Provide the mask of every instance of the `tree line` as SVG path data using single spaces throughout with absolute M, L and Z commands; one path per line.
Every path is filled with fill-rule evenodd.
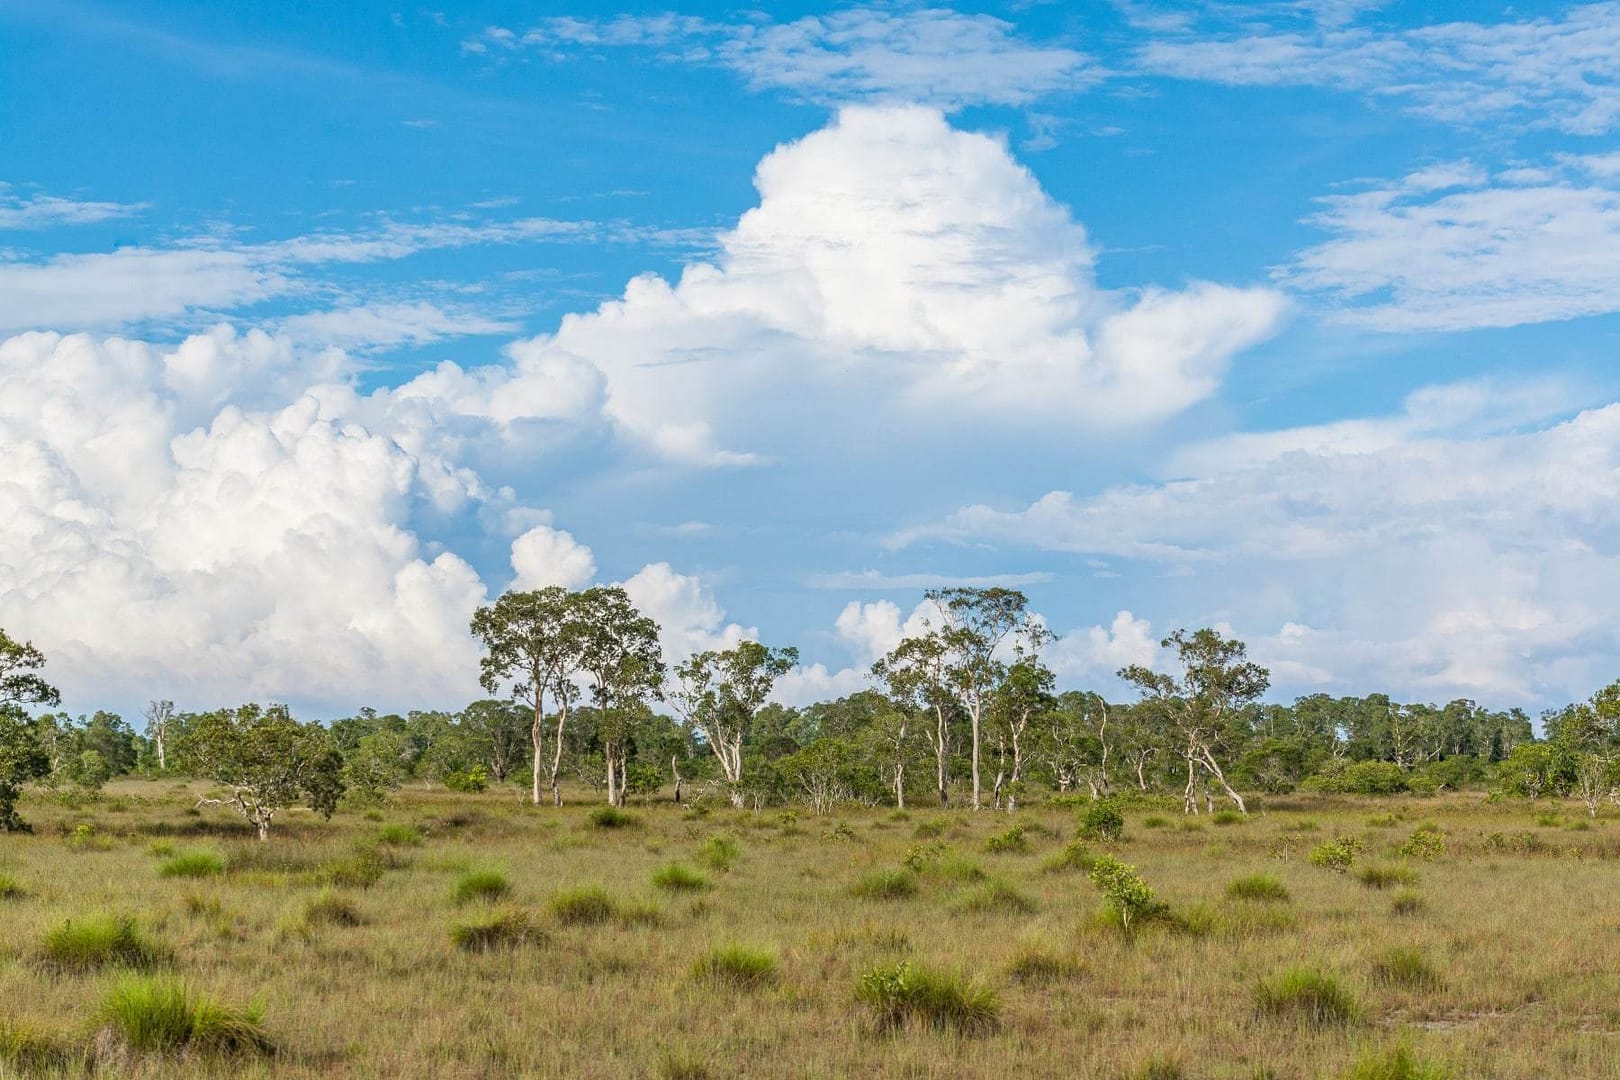
M 264 836 L 280 811 L 301 803 L 329 815 L 341 802 L 375 802 L 406 783 L 429 782 L 464 791 L 521 784 L 531 802 L 562 804 L 565 781 L 598 790 L 612 806 L 667 790 L 678 800 L 714 795 L 741 807 L 803 802 L 821 813 L 842 802 L 903 806 L 915 801 L 1012 811 L 1033 792 L 1092 800 L 1132 791 L 1178 793 L 1186 814 L 1212 811 L 1219 800 L 1246 814 L 1249 795 L 1300 790 L 1378 794 L 1493 786 L 1510 795 L 1581 797 L 1593 814 L 1603 801 L 1620 801 L 1620 683 L 1544 717 L 1542 738 L 1522 710 L 1493 711 L 1466 699 L 1438 705 L 1315 694 L 1284 704 L 1263 701 L 1271 679 L 1240 642 L 1211 628 L 1171 633 L 1157 662 L 1119 671 L 1134 697 L 1113 703 L 1094 691 L 1059 691 L 1044 654 L 1053 639 L 1018 589 L 950 588 L 927 592 L 929 618 L 871 667 L 870 688 L 832 701 L 794 708 L 769 700 L 778 680 L 798 663 L 797 650 L 744 640 L 666 664 L 656 624 L 617 586 L 508 592 L 473 614 L 470 630 L 483 649 L 479 677 L 487 696 L 456 712 L 360 713 L 321 724 L 299 721 L 284 706 L 251 704 L 205 712 L 177 711 L 171 701 L 152 701 L 140 732 L 111 712 L 75 719 L 60 712 L 39 651 L 0 632 L 0 830 L 22 827 L 14 806 L 23 783 L 94 789 L 118 775 L 171 773 L 209 779 L 219 790 L 207 800 L 233 807 Z

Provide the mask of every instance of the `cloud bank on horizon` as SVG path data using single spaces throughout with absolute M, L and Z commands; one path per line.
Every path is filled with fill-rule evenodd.
M 555 135 L 557 160 L 578 162 L 581 190 L 501 196 L 513 173 L 330 177 L 325 201 L 387 197 L 346 217 L 243 180 L 255 223 L 186 214 L 174 194 L 88 173 L 52 185 L 26 134 L 0 167 L 0 625 L 41 645 L 72 706 L 283 699 L 320 712 L 458 705 L 478 694 L 469 613 L 504 589 L 617 581 L 661 624 L 670 657 L 751 637 L 800 645 L 807 659 L 780 690 L 795 702 L 860 690 L 868 666 L 923 618 L 918 593 L 939 584 L 1024 587 L 1059 636 L 1051 656 L 1065 684 L 1111 689 L 1114 669 L 1154 660 L 1156 638 L 1178 625 L 1218 624 L 1246 638 L 1284 692 L 1367 692 L 1538 705 L 1583 695 L 1619 668 L 1620 391 L 1612 361 L 1620 322 L 1620 185 L 1612 79 L 1620 4 L 1588 4 L 1484 24 L 1404 21 L 1400 4 L 1320 3 L 1253 12 L 1201 4 L 1124 4 L 1108 34 L 1029 16 L 890 4 L 839 9 L 785 23 L 701 15 L 545 19 L 531 26 L 386 24 L 425 43 L 422 70 L 387 73 L 423 105 L 487 118 L 515 108 L 491 84 L 623 117 L 614 139 L 662 142 L 625 109 L 670 94 L 723 120 L 728 104 L 694 104 L 714 79 L 734 79 L 780 113 L 781 128 L 755 133 L 752 195 L 726 204 L 691 183 L 658 198 L 686 216 L 649 215 L 642 161 L 592 134 Z M 1370 123 L 1408 136 L 1410 149 L 1263 200 L 1242 193 Z M 1281 117 L 1265 146 L 1204 143 L 1176 96 L 1217 85 L 1215 124 Z M 488 129 L 396 112 L 388 139 L 435 138 L 473 158 Z M 90 30 L 0 16 L 0 28 L 48 48 Z M 622 101 L 579 86 L 629 58 Z M 243 65 L 186 76 L 261 90 Z M 177 68 L 220 45 L 200 38 L 161 60 Z M 696 165 L 718 181 L 749 139 Z M 336 63 L 308 66 L 310 79 L 352 77 Z

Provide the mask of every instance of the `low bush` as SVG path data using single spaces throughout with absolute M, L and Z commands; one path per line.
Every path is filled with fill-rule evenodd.
M 460 793 L 470 794 L 484 792 L 487 788 L 489 779 L 487 771 L 482 765 L 475 765 L 465 769 L 452 772 L 445 776 L 443 782 L 447 789 Z
M 990 836 L 985 841 L 984 848 L 986 852 L 997 854 L 1018 854 L 1027 853 L 1030 848 L 1026 827 L 1022 825 L 1015 825 L 1004 832 Z
M 506 897 L 511 891 L 510 881 L 504 872 L 491 868 L 466 871 L 458 878 L 452 890 L 452 900 L 459 905 L 475 901 L 495 901 Z
M 1400 857 L 1427 860 L 1433 860 L 1444 854 L 1445 848 L 1444 836 L 1439 830 L 1431 828 L 1419 828 L 1412 833 L 1396 852 Z
M 1098 799 L 1087 806 L 1081 815 L 1080 834 L 1083 838 L 1096 842 L 1115 842 L 1123 838 L 1125 825 L 1124 817 L 1116 803 L 1108 799 Z
M 919 889 L 917 873 L 908 867 L 894 869 L 875 869 L 864 874 L 851 886 L 851 893 L 859 898 L 879 900 L 891 900 L 906 899 L 916 895 Z
M 218 876 L 224 874 L 227 868 L 227 862 L 224 856 L 217 852 L 209 850 L 195 850 L 172 855 L 161 864 L 158 871 L 160 876 L 168 878 L 198 878 Z
M 535 923 L 527 911 L 512 906 L 491 910 L 452 925 L 450 935 L 453 945 L 462 951 L 478 953 L 544 943 L 548 936 Z
M 1255 1008 L 1260 1014 L 1275 1018 L 1289 1019 L 1318 1026 L 1325 1026 L 1349 1023 L 1358 1018 L 1360 1009 L 1352 994 L 1331 974 L 1314 968 L 1300 967 L 1287 970 L 1257 984 L 1254 993 Z
M 1157 899 L 1152 889 L 1134 868 L 1110 855 L 1098 857 L 1089 874 L 1090 879 L 1103 895 L 1113 920 L 1118 922 L 1122 930 L 1129 932 L 1133 922 L 1140 922 L 1167 914 L 1169 907 Z
M 652 883 L 655 887 L 671 892 L 695 892 L 711 887 L 711 882 L 706 876 L 696 869 L 679 862 L 671 862 L 657 869 L 652 876 Z
M 1352 837 L 1340 837 L 1319 845 L 1310 852 L 1308 859 L 1311 865 L 1327 869 L 1336 873 L 1347 873 L 1353 865 L 1361 849 L 1360 841 Z
M 83 918 L 67 920 L 48 930 L 42 939 L 41 956 L 46 966 L 59 971 L 85 972 L 109 967 L 150 968 L 166 962 L 170 958 L 167 950 L 145 934 L 132 917 L 123 915 L 95 915 Z
M 1225 891 L 1227 896 L 1232 899 L 1274 903 L 1287 902 L 1290 898 L 1290 894 L 1282 882 L 1274 876 L 1263 874 L 1253 874 L 1235 879 L 1228 884 Z
M 235 1055 L 261 1055 L 273 1053 L 275 1049 L 263 1026 L 263 1007 L 255 1004 L 245 1008 L 218 1003 L 177 980 L 131 977 L 118 982 L 102 1001 L 97 1013 L 107 1032 L 119 1043 L 136 1052 L 156 1053 L 199 1052 Z
M 757 988 L 776 981 L 779 976 L 779 964 L 776 954 L 768 950 L 738 945 L 726 945 L 713 948 L 694 963 L 692 970 L 693 977 L 704 981 L 721 983 L 741 988 Z
M 942 972 L 904 962 L 871 969 L 859 979 L 856 997 L 872 1010 L 879 1031 L 892 1031 L 921 1025 L 937 1030 L 954 1030 L 967 1035 L 986 1034 L 998 1028 L 1000 1021 L 1000 998 L 994 989 L 971 981 L 961 974 Z
M 601 886 L 585 885 L 563 890 L 553 895 L 549 904 L 551 912 L 559 922 L 569 925 L 591 925 L 609 921 L 617 912 L 617 905 Z

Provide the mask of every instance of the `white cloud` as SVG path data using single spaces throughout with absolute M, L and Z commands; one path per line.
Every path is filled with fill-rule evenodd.
M 1620 2 L 1576 5 L 1551 18 L 1512 18 L 1494 23 L 1459 21 L 1398 30 L 1352 26 L 1358 4 L 1342 5 L 1336 16 L 1300 30 L 1276 30 L 1267 12 L 1211 32 L 1189 22 L 1166 28 L 1167 33 L 1139 49 L 1137 63 L 1144 72 L 1238 85 L 1307 86 L 1354 90 L 1401 103 L 1412 111 L 1447 123 L 1474 124 L 1514 121 L 1585 135 L 1608 133 L 1620 125 Z M 1246 12 L 1243 8 L 1215 8 L 1215 12 Z
M 899 540 L 934 538 L 1127 557 L 1159 564 L 1180 574 L 1163 586 L 1177 620 L 1227 620 L 1250 637 L 1257 657 L 1297 684 L 1329 684 L 1362 693 L 1372 685 L 1411 695 L 1465 694 L 1524 702 L 1580 695 L 1608 677 L 1620 640 L 1609 614 L 1620 600 L 1620 512 L 1620 403 L 1521 431 L 1505 417 L 1455 421 L 1452 431 L 1421 430 L 1425 409 L 1466 411 L 1463 391 L 1414 396 L 1403 417 L 1349 438 L 1333 428 L 1284 433 L 1272 443 L 1214 444 L 1203 463 L 1189 453 L 1193 479 L 1109 489 L 1087 497 L 1054 491 L 1019 511 L 966 507 L 940 525 Z
M 959 13 L 948 9 L 873 7 L 867 5 L 777 24 L 758 17 L 731 24 L 675 15 L 627 16 L 596 20 L 568 17 L 544 19 L 523 33 L 494 26 L 462 44 L 465 52 L 485 57 L 532 49 L 554 60 L 605 49 L 648 48 L 667 61 L 725 67 L 739 73 L 753 89 L 783 90 L 806 101 L 836 104 L 871 101 L 921 103 L 950 108 L 971 104 L 1023 105 L 1048 94 L 1083 89 L 1097 83 L 1106 73 L 1090 56 L 1069 47 L 1023 40 L 1012 24 L 988 15 Z
M 517 322 L 492 318 L 478 312 L 449 310 L 427 302 L 366 304 L 293 316 L 281 321 L 279 328 L 282 333 L 298 341 L 319 343 L 348 350 L 425 345 L 448 338 L 514 332 L 518 327 Z
M 1333 238 L 1306 250 L 1278 274 L 1283 283 L 1328 295 L 1341 303 L 1339 317 L 1384 330 L 1451 330 L 1565 319 L 1620 310 L 1620 185 L 1620 170 L 1608 170 L 1608 158 L 1567 155 L 1546 167 L 1490 176 L 1466 163 L 1432 167 L 1364 192 L 1321 199 L 1324 209 L 1310 220 Z
M 1119 669 L 1133 665 L 1153 667 L 1160 651 L 1158 639 L 1153 635 L 1148 620 L 1136 617 L 1128 610 L 1120 610 L 1108 627 L 1098 626 L 1074 630 L 1057 638 L 1049 648 L 1046 659 L 1060 679 L 1067 683 L 1095 686 L 1099 682 L 1111 683 Z
M 759 629 L 726 622 L 725 612 L 708 587 L 698 577 L 677 573 L 667 562 L 648 564 L 621 584 L 638 609 L 660 624 L 666 660 L 673 665 L 695 652 L 730 647 L 744 640 L 759 640 Z
M 981 575 L 958 575 L 927 573 L 885 574 L 876 570 L 865 570 L 814 575 L 806 581 L 810 588 L 833 590 L 879 590 L 924 589 L 952 587 L 995 587 L 1016 588 L 1049 582 L 1054 578 L 1052 574 L 1043 572 Z
M 87 224 L 134 216 L 146 208 L 146 204 L 127 204 L 103 201 L 86 201 L 38 193 L 23 197 L 7 184 L 0 182 L 0 230 L 25 230 L 58 226 Z
M 515 576 L 510 586 L 513 590 L 531 590 L 551 586 L 578 589 L 589 583 L 595 575 L 596 567 L 594 556 L 589 548 L 581 544 L 568 532 L 542 525 L 531 528 L 513 541 L 511 547 L 511 563 Z

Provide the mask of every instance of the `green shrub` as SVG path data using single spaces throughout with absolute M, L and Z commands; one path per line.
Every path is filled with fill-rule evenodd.
M 43 963 L 56 970 L 84 972 L 108 967 L 149 968 L 164 963 L 169 959 L 168 951 L 148 937 L 130 916 L 94 915 L 80 919 L 69 919 L 47 931 L 43 939 L 41 952 Z
M 1397 850 L 1397 855 L 1406 858 L 1433 860 L 1444 854 L 1445 848 L 1444 836 L 1439 830 L 1425 827 L 1415 830 Z
M 1060 850 L 1047 858 L 1042 864 L 1042 869 L 1049 874 L 1075 870 L 1089 872 L 1097 861 L 1097 857 L 1084 842 L 1077 839 L 1069 842 Z
M 384 826 L 378 833 L 376 841 L 380 844 L 394 846 L 412 846 L 419 845 L 423 839 L 423 834 L 421 829 L 415 826 L 401 823 L 393 823 Z
M 1353 865 L 1361 849 L 1360 841 L 1355 838 L 1342 836 L 1334 840 L 1319 845 L 1310 852 L 1308 860 L 1311 864 L 1338 873 L 1346 873 Z
M 913 966 L 908 962 L 874 968 L 862 976 L 857 987 L 857 998 L 871 1008 L 879 1031 L 893 1031 L 914 1026 L 923 1026 L 938 1030 L 952 1029 L 967 1035 L 985 1034 L 995 1030 L 1000 1024 L 1000 1001 L 995 989 L 970 981 L 962 975 Z
M 1493 832 L 1486 837 L 1484 843 L 1487 850 L 1524 855 L 1542 854 L 1550 850 L 1550 845 L 1535 833 L 1527 831 L 1506 834 L 1499 832 Z
M 679 862 L 671 862 L 657 869 L 652 876 L 652 883 L 655 887 L 672 892 L 690 892 L 704 890 L 711 886 L 710 880 L 698 870 Z
M 1264 874 L 1253 874 L 1235 879 L 1228 884 L 1225 891 L 1227 896 L 1233 899 L 1266 902 L 1287 902 L 1290 898 L 1289 892 L 1280 880 L 1273 876 Z
M 636 816 L 611 805 L 603 805 L 595 808 L 589 815 L 589 820 L 594 827 L 602 829 L 617 829 L 633 827 L 639 825 L 639 820 Z
M 1391 897 L 1391 909 L 1394 914 L 1401 915 L 1415 914 L 1423 910 L 1426 905 L 1421 895 L 1413 889 L 1400 889 Z
M 947 828 L 947 821 L 943 819 L 936 819 L 920 822 L 913 831 L 913 836 L 918 839 L 932 839 L 942 836 Z
M 452 925 L 449 936 L 457 949 L 468 952 L 487 952 L 544 943 L 548 937 L 535 923 L 527 911 L 513 907 L 505 907 L 491 910 Z
M 1375 981 L 1381 984 L 1416 989 L 1431 989 L 1439 987 L 1443 981 L 1438 973 L 1424 959 L 1416 949 L 1395 947 L 1388 949 L 1375 958 L 1371 966 L 1372 975 Z
M 241 1055 L 274 1053 L 274 1047 L 263 1027 L 263 1007 L 256 1004 L 243 1009 L 215 1002 L 177 980 L 131 977 L 117 983 L 100 1004 L 99 1017 L 111 1034 L 131 1050 L 152 1053 L 199 1052 Z
M 68 1072 L 87 1055 L 59 1033 L 17 1023 L 0 1021 L 0 1062 L 22 1076 L 51 1075 Z
M 559 922 L 570 925 L 591 925 L 609 921 L 617 912 L 617 905 L 602 887 L 597 885 L 584 885 L 560 891 L 553 896 L 550 902 L 550 909 Z
M 1153 891 L 1133 867 L 1110 855 L 1104 855 L 1097 859 L 1089 874 L 1090 879 L 1103 895 L 1111 915 L 1119 922 L 1121 929 L 1129 931 L 1132 923 L 1164 915 L 1168 911 L 1167 906 L 1157 899 Z
M 1006 882 L 992 881 L 977 887 L 965 895 L 958 904 L 958 910 L 971 913 L 1028 914 L 1037 910 L 1034 901 Z
M 1083 838 L 1096 842 L 1116 842 L 1124 836 L 1125 820 L 1116 803 L 1109 799 L 1098 799 L 1089 804 L 1081 814 L 1080 834 Z
M 1290 969 L 1257 984 L 1254 993 L 1255 1007 L 1262 1015 L 1299 1021 L 1319 1026 L 1348 1023 L 1359 1017 L 1359 1007 L 1354 998 L 1333 975 L 1315 968 L 1300 967 Z
M 326 925 L 348 927 L 363 925 L 365 920 L 358 907 L 353 901 L 330 889 L 324 889 L 306 903 L 303 914 L 305 925 Z
M 491 868 L 468 870 L 457 879 L 452 892 L 452 900 L 459 905 L 475 901 L 495 901 L 506 897 L 511 891 L 510 881 L 503 871 Z
M 1386 795 L 1399 793 L 1408 790 L 1408 772 L 1392 762 L 1364 761 L 1349 765 L 1342 774 L 1342 790 L 1351 794 L 1374 795 Z
M 1409 1047 L 1402 1045 L 1391 1050 L 1371 1053 L 1360 1058 L 1344 1075 L 1344 1080 L 1449 1080 L 1453 1075 L 1452 1071 L 1442 1065 L 1418 1058 Z
M 1004 832 L 990 836 L 984 843 L 985 852 L 999 854 L 1020 854 L 1029 852 L 1030 846 L 1026 833 L 1028 829 L 1023 825 L 1015 825 Z
M 852 842 L 856 840 L 857 836 L 853 828 L 846 821 L 840 821 L 822 834 L 822 839 L 831 842 Z
M 1363 884 L 1376 889 L 1384 889 L 1396 886 L 1409 886 L 1417 883 L 1418 875 L 1410 867 L 1398 864 L 1372 864 L 1364 867 L 1355 874 Z
M 713 870 L 724 872 L 733 868 L 741 854 L 741 846 L 736 840 L 725 836 L 714 836 L 705 841 L 699 848 L 697 854 L 698 859 Z
M 713 948 L 698 960 L 692 967 L 693 977 L 705 981 L 722 983 L 741 988 L 760 987 L 776 981 L 779 976 L 779 964 L 776 955 L 769 950 L 737 945 L 726 945 Z
M 894 869 L 876 869 L 863 874 L 851 887 L 851 894 L 864 899 L 887 900 L 907 899 L 919 892 L 917 873 L 908 867 Z
M 194 878 L 221 876 L 227 870 L 227 860 L 220 853 L 208 850 L 195 850 L 177 854 L 169 858 L 161 864 L 158 871 L 160 876 L 168 878 Z
M 469 768 L 452 772 L 444 777 L 444 785 L 450 790 L 461 793 L 481 793 L 487 789 L 489 779 L 487 771 L 482 765 L 474 765 Z

